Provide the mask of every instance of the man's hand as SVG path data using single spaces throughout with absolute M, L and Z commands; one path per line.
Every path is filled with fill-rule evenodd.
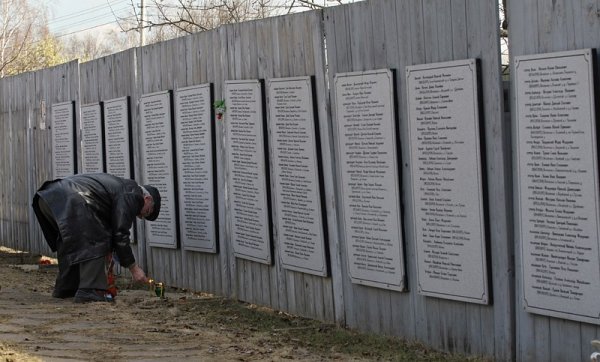
M 148 278 L 147 278 L 145 273 L 137 264 L 133 264 L 133 265 L 129 267 L 130 272 L 134 281 L 140 283 L 148 283 Z

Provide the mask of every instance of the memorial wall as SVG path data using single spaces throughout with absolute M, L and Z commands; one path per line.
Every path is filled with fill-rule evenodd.
M 81 122 L 82 166 L 82 173 L 93 173 L 104 172 L 104 147 L 103 132 L 102 107 L 101 103 L 81 105 Z
M 235 257 L 272 265 L 271 206 L 275 208 L 279 258 L 283 268 L 326 277 L 329 266 L 327 223 L 324 202 L 319 128 L 315 108 L 315 92 L 311 77 L 268 79 L 266 97 L 260 80 L 227 80 L 224 86 L 228 197 L 232 247 Z M 489 303 L 486 251 L 486 231 L 484 177 L 482 169 L 477 63 L 472 59 L 461 61 L 406 67 L 409 126 L 411 184 L 416 242 L 418 292 L 424 295 L 480 303 Z M 353 283 L 400 291 L 406 290 L 400 170 L 400 155 L 394 70 L 379 70 L 336 74 L 334 80 L 339 168 L 342 205 L 340 212 L 348 262 L 348 273 Z M 213 253 L 218 251 L 218 212 L 216 182 L 212 83 L 143 95 L 140 99 L 142 183 L 155 185 L 162 194 L 161 213 L 157 221 L 146 224 L 146 240 L 151 247 L 177 248 L 180 241 L 185 250 Z M 82 106 L 84 165 L 86 171 L 102 163 L 102 141 L 104 137 L 107 172 L 123 177 L 134 178 L 129 96 Z M 71 103 L 57 105 L 54 114 L 60 129 L 66 128 Z M 270 146 L 273 170 L 273 201 L 271 205 L 268 152 Z M 268 106 L 268 123 L 264 108 L 266 101 Z
M 315 92 L 311 77 L 268 79 L 266 97 L 260 80 L 227 80 L 224 86 L 228 197 L 232 247 L 235 257 L 272 265 L 271 206 L 275 208 L 279 258 L 283 268 L 326 277 L 329 266 L 327 224 L 324 202 L 319 128 L 315 108 Z M 417 265 L 417 291 L 422 295 L 486 304 L 491 300 L 488 285 L 484 158 L 482 154 L 479 104 L 478 63 L 474 58 L 460 61 L 410 66 L 406 68 L 410 172 Z M 400 155 L 394 70 L 380 70 L 336 74 L 334 78 L 337 150 L 342 202 L 340 212 L 350 279 L 354 283 L 398 291 L 406 291 L 400 168 Z M 213 253 L 218 251 L 218 212 L 216 182 L 212 84 L 203 84 L 175 90 L 142 95 L 140 99 L 142 183 L 152 184 L 160 190 L 162 197 L 161 213 L 157 221 L 146 224 L 147 242 L 152 247 L 177 248 L 180 241 L 185 250 Z M 123 177 L 134 178 L 129 96 L 100 103 L 82 106 L 82 137 L 84 170 L 97 170 L 105 159 L 107 172 Z M 58 148 L 56 163 L 64 174 L 71 162 L 65 141 L 72 138 L 68 127 L 73 117 L 73 103 L 53 105 L 53 128 Z M 268 152 L 270 146 L 273 170 L 273 201 L 271 205 Z M 527 106 L 527 118 L 536 117 L 533 106 Z M 265 100 L 268 106 L 268 123 L 264 110 Z M 597 251 L 597 245 L 585 246 Z
M 190 87 L 177 89 L 174 93 L 176 150 L 177 158 L 178 189 L 179 195 L 180 235 L 184 249 L 212 253 L 217 253 L 218 227 L 218 210 L 217 203 L 215 160 L 215 132 L 212 120 L 212 113 L 213 93 L 211 84 L 205 84 Z
M 266 159 L 266 127 L 263 106 L 264 101 L 263 92 L 263 84 L 258 80 L 249 80 L 245 81 L 226 81 L 224 89 L 227 110 L 225 114 L 225 122 L 227 142 L 226 148 L 228 168 L 229 211 L 230 213 L 231 241 L 235 256 L 267 264 L 272 264 L 271 223 L 268 166 Z
M 267 83 L 269 111 L 270 141 L 272 152 L 274 186 L 273 199 L 277 217 L 275 221 L 278 236 L 279 256 L 284 268 L 326 277 L 328 270 L 326 225 L 321 177 L 319 131 L 314 105 L 314 89 L 310 76 L 298 78 L 287 78 L 269 79 Z
M 591 323 L 600 324 L 600 273 L 598 169 L 597 135 L 594 84 L 593 50 L 584 50 L 515 57 L 516 136 L 516 149 L 518 192 L 518 208 L 523 297 L 526 310 L 536 313 Z
M 410 66 L 406 68 L 411 189 L 417 263 L 417 291 L 424 295 L 486 304 L 489 299 L 486 248 L 486 219 L 482 165 L 483 160 L 480 142 L 482 121 L 479 110 L 478 65 L 475 59 Z
M 337 132 L 337 149 L 340 172 L 340 184 L 342 199 L 340 214 L 344 232 L 349 272 L 352 282 L 383 288 L 402 291 L 406 289 L 404 258 L 399 169 L 400 161 L 395 103 L 395 85 L 393 72 L 385 69 L 365 72 L 342 73 L 336 74 L 334 79 Z
M 148 245 L 155 247 L 178 248 L 178 241 L 177 196 L 175 186 L 175 165 L 172 114 L 172 91 L 162 91 L 141 96 L 139 106 L 140 107 L 142 183 L 151 185 L 157 188 L 161 195 L 161 208 L 159 216 L 155 221 L 146 223 L 146 238 Z
M 52 165 L 53 179 L 62 178 L 77 173 L 77 162 L 76 158 L 77 150 L 76 146 L 77 140 L 76 130 L 75 105 L 74 101 L 52 104 L 51 109 L 51 123 L 52 145 Z

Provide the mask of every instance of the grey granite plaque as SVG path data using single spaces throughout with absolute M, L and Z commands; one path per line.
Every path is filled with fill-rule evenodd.
M 334 78 L 338 147 L 341 176 L 342 207 L 341 212 L 349 271 L 352 282 L 388 289 L 401 291 L 405 289 L 405 275 L 402 225 L 400 207 L 401 203 L 399 184 L 397 129 L 394 103 L 394 75 L 389 69 L 364 72 L 344 73 L 337 74 Z
M 130 105 L 128 96 L 109 100 L 103 102 L 104 131 L 106 172 L 123 178 L 134 179 L 131 126 Z M 132 243 L 137 243 L 137 228 L 133 227 L 130 233 Z
M 246 81 L 225 81 L 225 94 L 226 110 L 225 117 L 228 169 L 229 199 L 229 209 L 231 220 L 231 235 L 234 253 L 238 257 L 268 264 L 272 263 L 270 228 L 270 211 L 268 189 L 268 171 L 265 150 L 265 128 L 263 110 L 263 95 L 261 82 L 256 79 Z
M 100 103 L 81 105 L 81 131 L 82 137 L 81 141 L 82 147 L 82 173 L 91 173 L 104 172 L 104 153 L 103 138 L 102 109 Z
M 284 268 L 322 276 L 327 276 L 326 242 L 321 197 L 320 171 L 316 119 L 313 104 L 313 90 L 310 76 L 309 77 L 289 78 L 270 79 L 267 84 L 268 88 L 270 135 L 273 156 L 274 202 L 277 217 L 275 221 L 277 230 L 279 247 L 279 257 Z
M 174 172 L 174 154 L 172 124 L 171 91 L 164 91 L 155 93 L 143 95 L 140 100 L 141 140 L 142 183 L 151 185 L 157 188 L 161 195 L 161 210 L 159 216 L 155 221 L 146 223 L 146 240 L 150 246 L 173 248 L 177 248 L 177 217 Z
M 518 212 L 524 307 L 531 312 L 591 323 L 600 324 L 600 287 L 598 162 L 593 63 L 594 53 L 589 49 L 575 51 L 515 57 L 516 135 L 517 152 Z
M 486 248 L 486 223 L 481 151 L 477 61 L 473 59 L 411 66 L 406 67 L 407 99 L 410 148 L 410 175 L 412 190 L 417 263 L 417 287 L 420 294 L 468 302 L 485 304 L 489 302 Z
M 134 178 L 133 167 L 133 157 L 131 135 L 131 123 L 129 97 L 122 97 L 109 100 L 103 102 L 104 112 L 104 123 L 106 159 L 106 172 L 124 178 Z
M 77 139 L 76 135 L 75 102 L 70 100 L 69 102 L 58 103 L 51 105 L 51 120 L 52 142 L 52 161 L 53 179 L 62 178 L 77 173 L 76 148 Z
M 217 234 L 218 226 L 215 199 L 214 145 L 214 129 L 211 115 L 212 95 L 212 87 L 210 83 L 196 86 L 178 89 L 174 92 L 176 145 L 179 199 L 180 231 L 183 249 L 213 253 L 217 252 Z

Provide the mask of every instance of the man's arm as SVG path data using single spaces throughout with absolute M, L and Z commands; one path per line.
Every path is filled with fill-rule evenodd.
M 131 269 L 135 264 L 135 258 L 130 246 L 130 230 L 137 214 L 143 205 L 143 196 L 133 193 L 124 193 L 118 196 L 113 200 L 112 221 L 111 219 L 112 231 L 112 241 L 111 246 L 118 256 L 120 264 L 124 267 Z

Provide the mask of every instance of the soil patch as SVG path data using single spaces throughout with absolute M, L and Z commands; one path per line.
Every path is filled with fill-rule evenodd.
M 99 303 L 76 304 L 70 299 L 56 299 L 51 296 L 57 269 L 54 265 L 14 264 L 19 258 L 14 251 L 0 247 L 0 361 L 237 361 L 327 361 L 331 360 L 350 361 L 392 360 L 403 361 L 481 361 L 473 358 L 436 352 L 415 344 L 397 339 L 361 334 L 331 325 L 248 304 L 200 293 L 194 293 L 167 287 L 165 297 L 161 299 L 148 289 L 129 285 L 129 280 L 119 279 L 120 292 L 115 304 Z M 23 254 L 22 261 L 41 260 Z

